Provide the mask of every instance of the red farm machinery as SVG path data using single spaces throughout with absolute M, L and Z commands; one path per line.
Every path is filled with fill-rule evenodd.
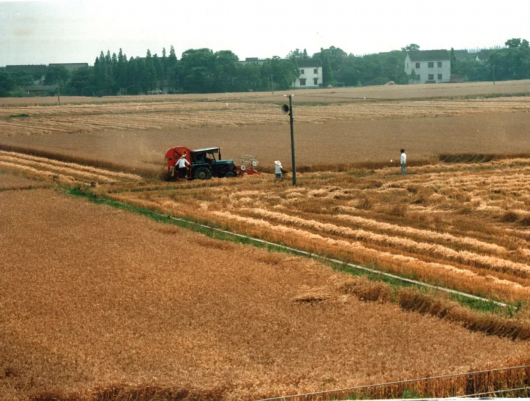
M 241 156 L 241 166 L 234 165 L 234 160 L 230 159 L 223 160 L 221 156 L 221 151 L 220 147 L 216 147 L 204 148 L 192 150 L 186 147 L 180 146 L 169 149 L 166 153 L 166 160 L 169 176 L 173 179 L 209 179 L 213 177 L 232 177 L 259 174 L 255 167 L 257 166 L 257 162 L 253 156 Z M 184 168 L 179 168 L 179 159 L 185 159 L 185 161 L 180 162 Z

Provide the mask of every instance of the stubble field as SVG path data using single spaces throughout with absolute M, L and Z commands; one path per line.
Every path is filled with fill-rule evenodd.
M 140 171 L 158 172 L 162 166 L 163 156 L 168 148 L 179 145 L 185 145 L 191 148 L 222 145 L 223 157 L 237 159 L 243 154 L 253 154 L 261 163 L 262 167 L 270 168 L 274 160 L 281 159 L 286 166 L 290 165 L 290 136 L 287 116 L 281 114 L 278 105 L 272 104 L 206 102 L 151 102 L 48 106 L 0 107 L 0 147 L 65 158 L 73 161 L 82 159 L 93 164 L 102 162 Z M 515 154 L 530 153 L 530 145 L 526 128 L 530 122 L 530 97 L 468 100 L 432 100 L 323 105 L 298 105 L 295 110 L 295 133 L 298 165 L 306 166 L 358 163 L 387 163 L 398 156 L 400 147 L 408 150 L 410 162 L 436 161 L 440 154 L 450 153 Z

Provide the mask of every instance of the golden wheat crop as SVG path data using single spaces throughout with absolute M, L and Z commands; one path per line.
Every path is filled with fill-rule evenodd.
M 162 225 L 141 217 L 60 195 L 50 190 L 0 192 L 2 215 L 0 262 L 0 340 L 0 398 L 12 399 L 59 398 L 92 399 L 113 394 L 148 395 L 157 389 L 158 393 L 186 394 L 200 398 L 245 399 L 334 389 L 372 383 L 475 370 L 481 368 L 519 363 L 529 354 L 528 343 L 474 333 L 460 326 L 468 322 L 455 310 L 451 316 L 460 324 L 450 324 L 438 318 L 402 311 L 398 305 L 360 301 L 385 288 L 363 285 L 355 291 L 343 291 L 349 278 L 311 260 L 275 254 L 245 246 L 220 242 L 172 226 Z M 404 308 L 412 296 L 401 295 Z
M 396 176 L 391 169 L 383 169 L 370 174 L 359 172 L 300 174 L 300 187 L 292 188 L 287 181 L 276 183 L 267 175 L 236 180 L 214 180 L 204 183 L 179 184 L 174 190 L 152 188 L 147 192 L 118 191 L 110 196 L 118 200 L 178 215 L 214 222 L 236 231 L 287 244 L 311 251 L 360 263 L 376 263 L 378 268 L 400 274 L 412 274 L 420 279 L 477 294 L 485 294 L 510 301 L 530 301 L 530 294 L 527 289 L 530 284 L 529 220 L 525 211 L 530 205 L 527 190 L 530 186 L 529 161 L 525 159 L 495 161 L 491 163 L 417 167 L 413 176 Z

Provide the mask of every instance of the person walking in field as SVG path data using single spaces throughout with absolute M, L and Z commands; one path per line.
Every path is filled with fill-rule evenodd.
M 186 178 L 188 175 L 188 168 L 190 164 L 187 159 L 187 152 L 184 152 L 184 153 L 180 158 L 177 163 L 179 175 L 179 178 Z
M 401 149 L 401 157 L 400 161 L 401 165 L 401 171 L 402 175 L 406 175 L 406 161 L 407 157 L 404 149 Z
M 283 170 L 282 165 L 280 161 L 275 161 L 275 176 L 276 180 L 278 180 L 282 179 L 282 174 Z

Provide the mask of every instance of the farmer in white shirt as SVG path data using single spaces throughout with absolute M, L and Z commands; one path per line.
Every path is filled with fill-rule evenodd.
M 280 161 L 275 161 L 275 178 L 278 180 L 282 178 L 282 165 Z
M 180 158 L 177 163 L 177 165 L 179 173 L 179 178 L 186 178 L 188 175 L 188 166 L 190 166 L 190 164 L 187 159 L 187 152 L 184 152 L 184 153 Z
M 401 149 L 401 157 L 400 161 L 401 165 L 401 171 L 402 175 L 406 175 L 406 159 L 407 157 L 404 149 Z

